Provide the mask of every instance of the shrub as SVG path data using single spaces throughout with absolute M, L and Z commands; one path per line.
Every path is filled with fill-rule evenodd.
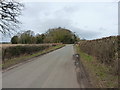
M 117 66 L 116 63 L 117 61 L 118 63 L 118 53 L 120 50 L 119 48 L 118 50 L 118 45 L 120 41 L 119 40 L 118 38 L 120 38 L 118 35 L 118 37 L 116 36 L 111 36 L 109 37 L 104 38 L 100 39 L 92 40 L 81 41 L 79 44 L 81 51 L 82 51 L 88 54 L 97 58 L 97 60 L 98 60 L 102 63 L 107 64 L 105 65 Z
M 3 62 L 6 58 L 7 59 L 18 57 L 21 55 L 30 54 L 34 54 L 32 53 L 38 52 L 50 47 L 49 45 L 38 45 L 40 46 L 35 45 L 29 46 L 31 45 L 25 45 L 23 46 L 16 46 L 4 48 L 2 48 L 2 54 Z

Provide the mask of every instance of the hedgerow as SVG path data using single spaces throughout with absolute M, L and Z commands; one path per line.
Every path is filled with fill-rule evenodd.
M 82 51 L 88 54 L 89 55 L 90 55 L 96 58 L 96 60 L 99 60 L 99 62 L 104 64 L 115 68 L 117 74 L 118 72 L 117 73 L 118 69 L 118 54 L 120 53 L 118 53 L 120 50 L 118 45 L 120 45 L 120 40 L 119 42 L 120 36 L 109 36 L 111 37 L 101 38 L 103 39 L 89 40 L 81 41 L 79 44 L 79 46 L 81 50 Z
M 2 59 L 3 61 L 9 59 L 21 56 L 21 55 L 32 54 L 36 52 L 38 52 L 46 49 L 53 46 L 49 45 L 37 45 L 39 46 L 33 45 L 25 45 L 23 46 L 16 46 L 4 48 L 2 48 Z

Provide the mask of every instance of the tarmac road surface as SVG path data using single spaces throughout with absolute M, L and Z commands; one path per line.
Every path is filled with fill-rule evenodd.
M 80 88 L 80 85 L 78 84 L 76 75 L 75 68 L 72 58 L 73 52 L 74 54 L 73 45 L 66 45 L 66 46 L 62 48 L 49 53 L 45 55 L 34 58 L 35 59 L 27 63 L 25 63 L 21 65 L 3 73 L 2 76 L 2 87 L 5 88 Z

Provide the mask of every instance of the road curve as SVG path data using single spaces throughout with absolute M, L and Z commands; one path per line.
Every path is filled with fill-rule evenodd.
M 73 47 L 72 45 L 66 45 L 66 46 L 62 48 L 47 54 L 39 57 L 34 58 L 35 60 L 29 62 L 21 65 L 21 66 L 15 68 L 5 72 L 2 75 L 2 84 L 3 88 L 79 88 L 79 83 L 78 85 L 76 75 L 75 68 L 74 64 L 72 60 L 72 56 L 74 52 Z

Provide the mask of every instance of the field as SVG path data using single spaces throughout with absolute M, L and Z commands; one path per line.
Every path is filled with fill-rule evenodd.
M 51 44 L 0 44 L 0 48 L 3 48 L 16 46 L 26 46 L 27 45 L 32 46 L 36 46 L 45 45 L 43 46 L 50 45 L 59 45 L 63 43 L 51 43 L 53 44 L 49 43 Z

